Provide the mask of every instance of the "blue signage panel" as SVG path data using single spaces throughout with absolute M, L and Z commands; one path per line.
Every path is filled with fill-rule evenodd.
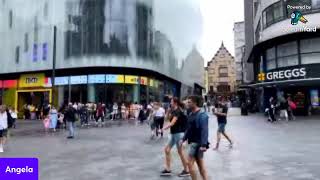
M 72 78 L 70 80 L 70 84 L 74 85 L 77 84 L 87 84 L 88 80 L 86 75 L 81 75 L 83 76 L 73 76 L 69 77 Z
M 67 76 L 63 77 L 56 77 L 55 80 L 55 85 L 68 85 L 69 83 L 69 77 Z
M 105 83 L 106 81 L 105 77 L 107 76 L 103 75 L 89 75 L 88 78 L 88 82 L 89 84 L 98 83 Z

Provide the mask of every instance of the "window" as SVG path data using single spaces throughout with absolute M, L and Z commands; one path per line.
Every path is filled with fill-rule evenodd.
M 12 10 L 10 10 L 9 15 L 9 28 L 11 29 L 12 28 L 13 20 L 13 14 Z
M 15 50 L 15 62 L 18 63 L 19 63 L 20 53 L 20 48 L 18 45 Z
M 292 41 L 294 42 L 291 42 L 279 45 L 277 51 L 278 63 L 278 67 L 286 67 L 291 66 L 298 65 L 299 61 L 298 60 L 298 54 L 297 41 Z
M 229 80 L 229 78 L 227 77 L 220 77 L 219 80 L 219 82 L 228 82 Z
M 258 43 L 260 39 L 260 35 L 261 27 L 260 20 L 259 20 L 255 33 L 255 43 Z
M 38 20 L 37 16 L 35 16 L 34 21 L 34 42 L 37 43 L 38 41 Z
M 219 67 L 219 73 L 228 73 L 228 68 L 226 67 Z
M 267 49 L 266 54 L 266 60 L 267 70 L 271 70 L 276 68 L 276 62 L 275 58 L 276 60 L 275 51 L 275 47 L 269 49 Z
M 48 15 L 48 2 L 45 2 L 44 9 L 44 13 L 43 11 L 45 19 L 47 19 Z
M 312 9 L 320 9 L 320 0 L 312 0 Z
M 307 64 L 320 63 L 320 38 L 316 38 L 312 39 L 308 39 L 302 40 L 300 41 L 301 57 L 301 63 L 303 64 Z
M 263 13 L 264 24 L 264 28 L 265 28 L 271 25 L 280 21 L 285 18 L 284 9 L 282 2 L 283 1 L 279 1 L 279 2 L 273 4 L 265 9 Z
M 28 33 L 25 33 L 24 40 L 24 50 L 26 53 L 29 49 L 29 38 Z

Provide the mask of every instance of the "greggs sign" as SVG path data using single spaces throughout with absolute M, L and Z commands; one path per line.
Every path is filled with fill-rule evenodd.
M 274 71 L 266 73 L 259 73 L 258 76 L 258 80 L 261 81 L 270 81 L 279 80 L 290 79 L 294 79 L 301 78 L 306 76 L 306 68 L 297 68 L 293 69 L 283 70 L 278 71 Z

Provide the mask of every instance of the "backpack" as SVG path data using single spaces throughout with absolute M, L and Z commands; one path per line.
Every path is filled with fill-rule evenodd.
M 8 128 L 12 128 L 13 126 L 14 121 L 10 113 L 8 112 L 10 111 L 6 111 L 7 115 L 7 120 L 8 118 L 7 122 L 8 120 Z
M 297 107 L 295 103 L 291 101 L 289 101 L 289 105 L 292 110 L 293 110 L 297 109 Z

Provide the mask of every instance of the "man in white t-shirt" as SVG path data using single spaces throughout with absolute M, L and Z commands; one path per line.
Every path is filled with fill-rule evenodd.
M 8 118 L 7 113 L 4 106 L 2 106 L 4 105 L 0 106 L 0 153 L 3 152 L 4 152 L 3 147 L 6 141 L 8 125 Z

